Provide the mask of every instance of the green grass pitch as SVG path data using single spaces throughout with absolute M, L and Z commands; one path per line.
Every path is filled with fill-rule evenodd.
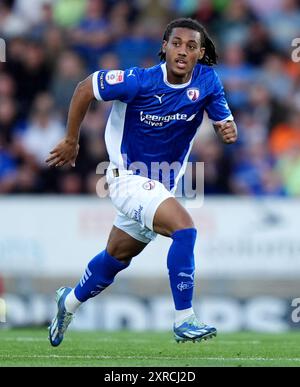
M 244 332 L 231 334 L 219 333 L 216 338 L 198 343 L 183 343 L 177 344 L 172 337 L 172 332 L 134 332 L 130 331 L 112 332 L 81 332 L 71 331 L 67 333 L 64 342 L 58 348 L 52 348 L 47 339 L 47 328 L 43 329 L 0 330 L 0 366 L 56 366 L 145 367 L 187 367 L 216 366 L 300 366 L 300 332 L 278 334 L 248 333 Z

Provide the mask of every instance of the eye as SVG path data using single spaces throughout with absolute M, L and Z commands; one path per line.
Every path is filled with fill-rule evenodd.
M 190 51 L 191 50 L 195 50 L 197 48 L 194 46 L 189 46 Z
M 180 43 L 178 42 L 173 42 L 173 44 L 175 47 L 179 47 Z

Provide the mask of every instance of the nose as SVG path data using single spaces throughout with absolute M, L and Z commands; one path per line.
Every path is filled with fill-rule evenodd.
M 186 58 L 187 54 L 187 49 L 185 45 L 183 44 L 181 45 L 180 45 L 178 53 L 178 55 L 183 56 L 185 56 Z

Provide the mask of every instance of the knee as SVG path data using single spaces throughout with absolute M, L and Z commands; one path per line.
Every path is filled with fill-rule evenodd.
M 126 264 L 129 264 L 134 256 L 132 253 L 132 251 L 128 251 L 121 246 L 119 245 L 115 245 L 113 246 L 107 246 L 107 250 L 109 254 L 119 261 Z
M 193 229 L 196 231 L 194 223 L 191 217 L 186 217 L 183 219 L 181 219 L 173 225 L 172 226 L 169 231 L 169 236 L 171 236 L 176 232 L 183 230 Z
M 173 228 L 174 228 L 173 232 L 174 232 L 186 229 L 195 229 L 195 226 L 193 220 L 191 218 L 187 217 L 187 218 L 180 221 L 176 224 L 175 224 Z

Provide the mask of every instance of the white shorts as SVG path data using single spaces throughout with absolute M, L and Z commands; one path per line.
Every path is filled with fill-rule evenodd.
M 133 174 L 132 171 L 119 171 L 120 177 L 114 177 L 109 169 L 106 174 L 111 199 L 113 204 L 118 209 L 118 214 L 114 222 L 114 225 L 141 242 L 148 243 L 155 238 L 157 234 L 153 230 L 153 221 L 155 213 L 159 205 L 166 199 L 175 196 L 170 192 L 158 181 L 152 180 L 148 178 Z

